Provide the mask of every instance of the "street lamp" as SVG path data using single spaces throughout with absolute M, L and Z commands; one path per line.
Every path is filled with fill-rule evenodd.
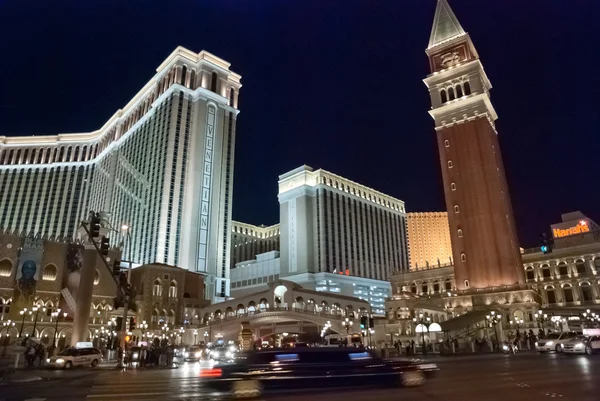
M 35 306 L 31 309 L 35 312 L 34 323 L 34 325 L 32 334 L 32 338 L 35 338 L 35 332 L 37 323 L 38 315 L 41 308 L 45 313 L 46 309 L 45 307 L 40 308 L 39 306 Z
M 148 326 L 147 322 L 144 320 L 140 326 L 140 328 L 142 331 L 142 338 L 144 338 L 147 330 Z
M 502 315 L 501 314 L 497 314 L 495 311 L 491 311 L 489 315 L 486 315 L 486 318 L 490 326 L 494 328 L 494 334 L 496 338 L 498 344 L 500 340 L 496 329 L 497 324 L 501 322 Z
M 56 348 L 57 346 L 58 332 L 57 332 L 59 320 L 61 310 L 60 308 L 53 312 L 52 313 L 52 317 L 56 318 L 55 323 L 55 328 L 54 335 L 53 348 Z M 64 318 L 68 317 L 67 316 L 67 311 L 63 313 Z
M 179 345 L 182 345 L 183 343 L 183 336 L 185 333 L 185 329 L 182 327 L 180 327 L 179 332 L 180 341 Z
M 351 341 L 350 338 L 350 329 L 351 329 L 353 325 L 353 321 L 346 317 L 344 321 L 342 321 L 342 324 L 345 329 L 346 329 L 347 335 L 347 346 L 350 346 Z
M 196 328 L 193 333 L 194 337 L 194 345 L 198 344 L 197 343 L 197 339 L 198 331 Z M 205 339 L 207 334 L 205 331 Z
M 206 330 L 204 333 L 205 346 L 206 345 L 208 345 L 208 342 L 209 334 Z
M 9 331 L 12 326 L 14 329 L 15 324 L 16 323 L 11 320 L 7 320 L 9 321 L 3 322 L 3 327 L 1 331 L 0 329 L 0 340 L 2 337 L 2 333 L 6 328 L 7 332 L 6 337 L 3 348 L 2 355 L 6 355 L 6 350 L 8 343 L 9 339 L 8 338 L 10 335 L 8 331 Z
M 27 316 L 27 314 L 31 315 L 32 313 L 32 311 L 27 308 L 22 309 L 19 313 L 22 317 L 22 320 L 19 332 L 19 338 L 23 337 L 22 336 L 23 329 L 25 317 Z
M 536 319 L 539 323 L 541 328 L 543 329 L 545 325 L 545 323 L 548 319 L 548 315 L 544 313 L 543 312 L 542 310 L 538 310 L 535 314 Z
M 431 319 L 429 316 L 425 318 L 423 313 L 419 313 L 419 319 L 415 318 L 413 318 L 413 322 L 416 324 L 415 331 L 416 332 L 420 325 L 420 329 L 422 341 L 421 343 L 422 347 L 422 351 L 423 355 L 426 355 L 425 336 L 425 332 L 428 331 L 428 328 L 431 323 Z

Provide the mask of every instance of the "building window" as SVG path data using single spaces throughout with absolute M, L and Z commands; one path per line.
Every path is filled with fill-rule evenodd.
M 174 281 L 172 281 L 169 287 L 169 294 L 168 294 L 170 298 L 176 298 L 177 296 L 177 283 Z
M 218 78 L 218 74 L 215 72 L 213 72 L 211 76 L 211 91 L 212 91 L 216 93 L 217 91 Z
M 458 213 L 460 212 L 459 207 L 458 205 L 454 205 L 454 213 Z
M 186 85 L 187 67 L 184 65 L 182 68 L 181 76 L 180 80 L 180 84 L 184 86 L 186 86 Z
M 533 268 L 531 267 L 526 269 L 526 279 L 529 280 L 534 280 L 535 278 L 535 272 Z
M 447 102 L 447 94 L 445 90 L 443 88 L 440 92 L 440 96 L 441 102 L 442 104 Z
M 578 274 L 579 275 L 583 275 L 586 273 L 585 262 L 582 260 L 578 260 L 576 263 L 576 270 Z
M 463 91 L 461 86 L 460 84 L 456 86 L 456 91 L 458 99 L 459 98 L 463 96 Z
M 12 273 L 12 263 L 7 259 L 3 259 L 5 260 L 0 261 L 0 277 L 10 277 Z
M 462 229 L 458 229 L 457 232 L 458 237 L 461 238 L 463 237 L 463 233 Z
M 450 146 L 449 140 L 446 139 L 444 142 L 444 146 L 447 148 L 451 147 Z
M 454 100 L 455 98 L 455 93 L 453 88 L 449 88 L 448 91 L 448 96 L 450 101 Z
M 162 294 L 162 288 L 161 283 L 159 279 L 157 279 L 154 281 L 153 290 L 153 296 L 161 296 Z
M 450 160 L 447 162 L 448 168 L 453 168 L 453 164 L 451 160 Z
M 236 107 L 234 105 L 234 100 L 235 92 L 234 88 L 231 88 L 230 91 L 229 101 L 229 105 L 232 107 Z
M 542 268 L 542 277 L 545 278 L 550 278 L 551 276 L 550 269 L 548 265 L 543 265 Z
M 446 280 L 445 285 L 445 290 L 447 291 L 451 291 L 452 287 L 452 283 L 451 280 Z
M 470 286 L 469 280 L 464 280 L 464 284 L 465 288 L 469 288 Z
M 467 258 L 466 259 L 466 255 L 465 253 L 461 253 L 461 260 L 462 262 L 466 262 Z
M 425 283 L 423 283 L 422 286 L 422 294 L 428 294 L 428 285 Z
M 573 290 L 570 284 L 566 284 L 563 288 L 564 296 L 565 298 L 565 302 L 570 303 L 574 302 Z
M 450 187 L 452 191 L 455 191 L 456 189 L 456 185 L 455 183 L 451 183 Z
M 561 262 L 558 266 L 559 275 L 562 277 L 564 277 L 568 276 L 568 267 L 566 263 L 565 262 Z
M 581 282 L 580 285 L 582 297 L 582 300 L 585 302 L 589 301 L 593 301 L 593 294 L 592 289 L 589 282 Z
M 464 82 L 463 86 L 464 88 L 464 93 L 465 95 L 469 95 L 471 94 L 471 90 L 469 82 Z
M 550 288 L 547 288 L 546 292 L 549 304 L 556 304 L 556 298 L 555 291 L 553 287 L 548 287 Z
M 52 264 L 50 264 L 45 267 L 43 271 L 43 275 L 42 277 L 44 281 L 53 281 L 56 279 L 57 275 L 57 267 Z

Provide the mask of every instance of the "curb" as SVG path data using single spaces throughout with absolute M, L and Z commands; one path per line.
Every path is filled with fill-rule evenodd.
M 30 377 L 18 379 L 0 380 L 0 385 L 5 385 L 16 384 L 33 382 L 42 380 L 42 378 L 38 376 L 32 376 L 34 377 Z

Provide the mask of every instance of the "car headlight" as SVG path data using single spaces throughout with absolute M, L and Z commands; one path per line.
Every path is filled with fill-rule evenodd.
M 229 347 L 229 350 L 230 352 L 234 352 L 236 349 L 236 347 L 232 345 L 232 346 Z
M 535 344 L 536 348 L 538 346 L 538 342 L 536 340 Z
M 139 354 L 137 353 L 133 353 L 133 358 L 135 358 L 133 359 L 138 358 Z
M 214 351 L 210 354 L 215 358 L 218 358 L 219 357 L 219 353 L 218 351 Z
M 58 360 L 57 358 L 55 362 L 58 364 L 61 364 L 65 362 L 64 359 L 60 358 Z
M 551 346 L 555 343 L 552 341 L 550 341 L 546 343 L 547 346 Z
M 506 345 L 503 345 L 503 350 L 507 350 L 510 348 Z
M 47 360 L 46 358 L 46 363 L 50 363 L 51 360 L 48 358 Z
M 195 357 L 199 358 L 201 356 L 201 352 L 196 352 L 195 355 Z
M 585 345 L 582 343 L 578 343 L 574 345 L 576 346 L 574 347 L 579 348 L 581 348 Z
M 233 354 L 231 351 L 227 351 L 225 355 L 226 355 L 226 357 L 230 358 L 234 355 Z
M 184 355 L 185 357 L 189 357 L 189 352 L 185 352 Z

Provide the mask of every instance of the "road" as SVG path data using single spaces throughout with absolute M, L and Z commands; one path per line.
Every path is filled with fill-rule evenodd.
M 591 357 L 548 354 L 521 354 L 516 356 L 488 355 L 438 358 L 436 361 L 440 367 L 439 375 L 422 387 L 413 389 L 378 388 L 357 390 L 335 389 L 310 393 L 273 394 L 263 400 L 306 401 L 309 396 L 311 401 L 360 401 L 365 400 L 396 401 L 400 398 L 405 401 L 478 401 L 484 398 L 488 401 L 504 401 L 508 399 L 534 401 L 556 399 L 567 401 L 595 401 L 600 399 L 600 354 Z M 179 369 L 157 370 L 132 370 L 125 372 L 85 369 L 79 370 L 42 372 L 43 380 L 34 382 L 11 385 L 0 385 L 0 401 L 46 400 L 95 401 L 117 400 L 122 401 L 155 400 L 215 400 L 223 398 L 209 391 L 198 377 L 201 367 L 197 364 L 184 364 Z

